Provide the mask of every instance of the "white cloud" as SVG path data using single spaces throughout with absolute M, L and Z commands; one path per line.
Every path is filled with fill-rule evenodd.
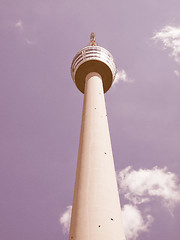
M 174 70 L 174 74 L 178 77 L 180 76 L 180 72 L 178 70 Z
M 125 198 L 129 200 L 131 204 L 126 204 L 122 209 L 123 222 L 125 233 L 127 240 L 136 240 L 139 235 L 144 232 L 148 232 L 151 226 L 154 219 L 149 213 L 150 209 L 145 209 L 143 212 L 138 209 L 137 204 L 141 204 L 148 201 L 152 201 L 155 197 L 161 200 L 163 204 L 171 213 L 176 205 L 180 203 L 180 187 L 177 176 L 173 173 L 168 171 L 166 167 L 162 168 L 155 167 L 151 169 L 144 169 L 134 170 L 129 166 L 118 173 L 117 178 L 120 191 L 124 194 Z M 66 234 L 69 232 L 71 216 L 72 206 L 67 206 L 66 211 L 61 215 L 60 219 L 60 223 L 62 227 L 63 233 Z
M 130 166 L 122 170 L 118 175 L 118 181 L 121 192 L 125 194 L 124 196 L 130 201 L 134 204 L 140 204 L 144 202 L 149 201 L 154 197 L 159 197 L 165 207 L 171 212 L 172 212 L 175 206 L 180 203 L 180 186 L 178 183 L 178 179 L 176 175 L 172 172 L 168 172 L 166 167 L 162 168 L 155 167 L 152 169 L 139 169 L 138 171 L 134 170 Z
M 59 220 L 62 227 L 63 233 L 66 234 L 69 232 L 70 225 L 71 215 L 72 210 L 72 206 L 68 206 L 67 205 L 66 210 L 62 215 L 60 218 L 60 220 Z
M 28 29 L 21 19 L 20 19 L 15 23 L 13 23 L 13 28 L 15 25 L 15 28 L 19 30 L 19 34 L 20 33 L 23 40 L 24 41 L 25 41 L 27 45 L 34 45 L 38 42 L 36 41 L 31 40 L 27 37 L 25 36 L 29 35 L 33 35 L 28 32 L 29 26 Z M 31 36 L 30 38 L 35 38 Z
M 26 38 L 25 40 L 28 45 L 32 45 L 37 44 L 35 42 Z
M 180 63 L 180 27 L 176 27 L 167 25 L 154 35 L 152 39 L 156 42 L 160 41 L 161 42 L 162 42 L 164 50 L 165 49 L 170 49 L 171 51 L 170 57 L 171 56 L 173 57 L 175 61 Z
M 123 222 L 126 238 L 128 240 L 134 240 L 143 232 L 147 232 L 153 221 L 153 217 L 152 216 L 148 214 L 143 218 L 142 214 L 141 213 L 137 207 L 132 205 L 127 204 L 123 206 L 122 213 Z
M 143 217 L 141 213 L 136 206 L 133 206 L 129 204 L 127 204 L 122 208 L 122 212 L 123 222 L 126 238 L 128 240 L 134 240 L 143 232 L 147 232 L 153 221 L 153 217 L 151 215 L 147 214 L 146 214 L 144 218 Z M 68 234 L 69 232 L 71 216 L 72 206 L 67 206 L 66 210 L 62 215 L 60 218 L 60 222 L 64 234 Z
M 23 24 L 22 20 L 18 20 L 15 24 L 15 27 L 20 30 L 23 30 Z
M 131 79 L 127 76 L 127 74 L 123 68 L 122 70 L 118 70 L 116 74 L 116 75 L 113 85 L 115 85 L 120 81 L 127 82 L 131 82 L 135 81 Z

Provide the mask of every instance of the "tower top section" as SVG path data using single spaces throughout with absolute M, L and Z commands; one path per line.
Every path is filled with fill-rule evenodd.
M 96 33 L 92 32 L 90 38 L 90 46 L 97 46 L 97 44 L 95 40 L 95 34 Z
M 71 69 L 71 75 L 78 89 L 83 93 L 84 93 L 85 83 L 85 79 L 88 73 L 92 72 L 96 72 L 100 74 L 102 79 L 103 83 L 104 92 L 107 92 L 111 86 L 114 80 L 116 73 L 116 67 L 112 56 L 110 52 L 104 48 L 99 46 L 97 46 L 97 44 L 95 40 L 95 34 L 91 32 L 90 41 L 90 45 L 82 49 L 77 53 L 72 62 Z

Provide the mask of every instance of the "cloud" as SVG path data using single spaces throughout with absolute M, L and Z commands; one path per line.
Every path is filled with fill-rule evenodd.
M 25 40 L 28 45 L 32 45 L 36 44 L 35 41 L 30 40 L 26 38 Z
M 143 217 L 141 213 L 137 207 L 129 204 L 126 204 L 122 209 L 122 214 L 123 222 L 126 238 L 128 240 L 135 240 L 141 233 L 149 231 L 149 227 L 150 227 L 153 221 L 153 217 L 151 215 L 147 214 L 146 215 L 143 219 Z
M 23 24 L 22 20 L 18 20 L 15 24 L 15 27 L 20 30 L 23 30 Z
M 174 70 L 174 74 L 178 77 L 180 76 L 180 72 L 178 70 Z
M 180 203 L 180 185 L 178 184 L 178 180 L 177 176 L 173 173 L 167 171 L 167 167 L 161 168 L 155 167 L 152 169 L 145 169 L 133 170 L 130 166 L 118 173 L 118 182 L 121 192 L 124 193 L 125 198 L 134 204 L 141 204 L 145 202 L 150 201 L 151 199 L 156 197 L 160 199 L 164 206 L 172 213 L 176 205 Z
M 29 25 L 28 27 L 23 23 L 21 19 L 20 19 L 15 23 L 13 23 L 13 28 L 15 25 L 15 28 L 19 30 L 19 34 L 20 34 L 23 40 L 28 45 L 33 45 L 37 44 L 37 41 L 31 40 L 29 40 L 35 37 L 32 36 L 30 35 L 33 35 L 29 33 L 28 29 L 30 29 Z M 30 38 L 30 39 L 26 36 L 29 35 L 31 36 Z
M 170 49 L 171 51 L 171 52 L 170 56 L 174 58 L 175 61 L 180 63 L 180 27 L 176 27 L 167 25 L 168 26 L 163 27 L 159 32 L 155 33 L 155 35 L 151 38 L 156 42 L 162 42 L 163 46 L 163 49 Z
M 128 240 L 134 240 L 143 232 L 147 232 L 153 221 L 153 217 L 151 215 L 147 214 L 146 214 L 144 218 L 143 217 L 141 213 L 138 209 L 137 206 L 129 205 L 131 204 L 127 204 L 122 208 L 122 212 L 123 222 L 126 238 Z M 72 206 L 67 206 L 66 210 L 62 215 L 60 218 L 60 223 L 62 227 L 62 230 L 64 234 L 68 234 L 70 226 L 70 225 Z
M 136 206 L 133 206 L 129 204 L 125 204 L 122 210 L 123 223 L 125 232 L 125 233 L 127 240 L 134 240 L 143 232 L 144 232 L 148 231 L 150 226 L 153 221 L 153 217 L 151 215 L 147 215 L 143 218 L 142 214 L 141 213 Z M 72 206 L 67 206 L 65 211 L 60 218 L 60 223 L 62 227 L 63 233 L 66 234 L 69 232 L 71 217 Z
M 147 210 L 147 209 L 142 210 L 144 205 L 141 206 L 141 212 L 138 208 L 138 205 L 148 201 L 151 201 L 155 198 L 159 199 L 168 210 L 172 213 L 176 205 L 180 203 L 180 187 L 177 176 L 173 173 L 168 171 L 167 167 L 161 168 L 155 167 L 151 169 L 144 169 L 134 170 L 129 165 L 128 167 L 119 172 L 117 175 L 119 190 L 123 193 L 125 198 L 129 200 L 130 204 L 125 204 L 122 210 L 122 214 L 123 222 L 125 233 L 127 240 L 136 240 L 139 235 L 144 232 L 148 232 L 154 220 L 153 216 L 148 213 L 151 209 Z M 71 216 L 72 206 L 67 206 L 66 211 L 61 215 L 60 219 L 60 223 L 62 227 L 63 233 L 66 234 L 69 232 Z
M 116 75 L 113 85 L 117 85 L 115 84 L 119 83 L 119 81 L 127 82 L 131 82 L 135 81 L 131 79 L 127 76 L 127 74 L 123 68 L 122 70 L 118 70 L 116 74 Z
M 68 206 L 67 205 L 66 210 L 62 215 L 60 218 L 60 220 L 59 220 L 62 227 L 62 230 L 64 234 L 68 234 L 70 226 L 71 214 L 72 210 L 72 206 Z

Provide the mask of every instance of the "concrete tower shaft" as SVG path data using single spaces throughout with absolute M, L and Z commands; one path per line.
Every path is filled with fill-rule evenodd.
M 121 211 L 115 171 L 108 124 L 105 102 L 104 95 L 105 90 L 104 81 L 108 81 L 112 83 L 115 70 L 111 72 L 111 79 L 107 78 L 107 76 L 101 75 L 98 68 L 97 71 L 87 72 L 84 81 L 84 100 L 80 138 L 78 158 L 73 202 L 72 213 L 69 237 L 69 240 L 118 240 L 125 240 L 124 232 L 122 224 Z M 77 69 L 72 71 L 72 76 L 75 76 L 75 82 L 78 87 L 78 80 L 76 73 Z M 101 60 L 97 59 L 97 66 Z M 107 64 L 107 69 L 111 69 Z M 94 60 L 96 65 L 96 60 Z

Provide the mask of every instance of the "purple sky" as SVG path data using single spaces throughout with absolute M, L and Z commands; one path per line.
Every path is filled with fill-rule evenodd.
M 89 36 L 93 30 L 96 34 L 97 43 L 111 52 L 117 65 L 119 80 L 106 94 L 106 102 L 116 170 L 123 182 L 120 186 L 121 192 L 121 203 L 126 215 L 133 210 L 136 217 L 138 211 L 143 220 L 134 230 L 128 228 L 130 224 L 126 223 L 128 234 L 127 240 L 150 240 L 154 239 L 173 240 L 179 239 L 180 233 L 180 193 L 179 180 L 175 178 L 180 176 L 180 37 L 180 0 L 138 0 L 134 1 L 78 0 L 30 0 L 0 0 L 0 138 L 0 240 L 30 240 L 34 239 L 45 240 L 62 240 L 69 237 L 63 233 L 59 219 L 72 202 L 80 130 L 83 95 L 78 91 L 71 78 L 70 71 L 70 66 L 74 56 L 81 48 L 89 44 Z M 134 191 L 131 179 L 136 183 L 135 188 L 140 192 Z M 133 166 L 128 171 L 122 170 L 129 166 Z M 138 203 L 132 199 L 138 198 Z

